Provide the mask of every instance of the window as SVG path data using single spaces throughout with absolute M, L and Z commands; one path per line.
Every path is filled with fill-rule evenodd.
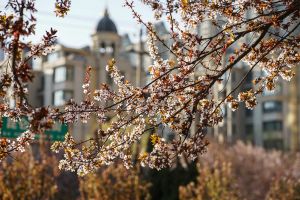
M 61 52 L 53 52 L 47 55 L 47 61 L 50 62 L 54 62 L 60 58 Z
M 74 55 L 74 60 L 79 61 L 83 61 L 84 62 L 86 60 L 85 57 L 84 57 L 81 55 Z
M 53 103 L 55 106 L 59 106 L 64 104 L 64 103 L 72 98 L 73 98 L 73 92 L 69 90 L 57 90 L 59 91 L 55 91 L 53 95 Z
M 54 74 L 54 81 L 55 83 L 62 82 L 69 80 L 73 80 L 73 71 L 71 67 L 61 66 L 56 68 L 55 67 Z
M 253 110 L 249 109 L 246 108 L 245 111 L 245 116 L 248 117 L 252 117 L 253 115 Z
M 112 54 L 113 52 L 113 48 L 111 46 L 107 46 L 105 50 L 106 52 L 107 53 Z
M 31 60 L 32 68 L 33 69 L 40 69 L 42 65 L 42 59 L 40 58 L 34 58 Z
M 102 55 L 103 54 L 106 52 L 106 47 L 105 43 L 102 42 L 100 45 L 99 51 Z
M 116 56 L 115 55 L 115 53 L 116 47 L 114 43 L 113 42 L 111 46 L 112 48 L 112 57 Z
M 254 128 L 253 124 L 246 124 L 245 129 L 245 139 L 248 143 L 249 142 L 253 143 L 254 141 Z
M 277 131 L 281 131 L 283 127 L 282 125 L 282 121 L 277 121 L 273 120 L 275 121 L 271 121 L 265 122 L 263 124 L 263 128 L 264 132 Z
M 42 95 L 38 98 L 40 98 L 40 106 L 44 106 L 44 96 Z
M 237 114 L 237 112 L 235 111 L 231 111 L 233 119 L 234 118 L 236 118 Z
M 282 110 L 282 102 L 278 101 L 267 101 L 263 103 L 263 112 L 266 113 L 277 112 L 281 112 Z
M 46 77 L 42 76 L 40 82 L 40 87 L 38 88 L 38 92 L 43 92 L 45 88 L 45 78 Z
M 54 72 L 54 82 L 62 82 L 66 80 L 66 67 L 59 67 L 55 69 Z
M 246 130 L 245 129 L 245 134 L 246 136 L 250 136 L 254 134 L 254 128 L 253 124 L 246 124 L 245 128 Z

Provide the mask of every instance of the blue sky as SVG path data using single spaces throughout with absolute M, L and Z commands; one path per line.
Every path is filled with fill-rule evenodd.
M 60 42 L 68 46 L 77 47 L 81 47 L 91 43 L 90 35 L 94 33 L 97 23 L 103 15 L 103 12 L 106 6 L 108 6 L 110 16 L 116 24 L 117 27 L 120 34 L 127 33 L 133 38 L 137 34 L 140 27 L 132 17 L 130 10 L 126 7 L 123 7 L 124 1 L 125 0 L 72 0 L 71 10 L 65 18 L 59 18 L 55 16 L 54 9 L 54 0 L 36 0 L 36 5 L 38 12 L 36 16 L 37 18 L 37 26 L 36 35 L 31 39 L 35 41 L 39 40 L 44 32 L 52 27 L 58 30 L 58 34 L 57 35 Z M 143 5 L 137 4 L 137 9 L 142 12 L 144 18 L 152 18 L 151 10 Z M 1 2 L 1 11 L 3 8 L 3 1 Z

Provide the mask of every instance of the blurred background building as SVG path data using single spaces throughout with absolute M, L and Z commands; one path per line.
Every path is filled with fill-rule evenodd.
M 239 109 L 233 112 L 229 106 L 223 106 L 222 108 L 224 119 L 222 123 L 208 130 L 209 135 L 213 136 L 220 141 L 225 142 L 232 143 L 238 140 L 248 141 L 257 146 L 261 146 L 265 148 L 272 148 L 296 151 L 300 149 L 300 144 L 299 140 L 300 136 L 300 95 L 299 91 L 300 83 L 300 70 L 295 68 L 296 76 L 289 82 L 279 78 L 276 83 L 276 89 L 273 91 L 264 90 L 263 94 L 258 97 L 258 105 L 252 110 L 246 108 L 244 103 L 240 103 Z M 213 94 L 216 99 L 223 98 L 237 86 L 242 79 L 246 76 L 245 82 L 232 94 L 235 98 L 239 92 L 248 90 L 253 87 L 252 80 L 260 76 L 264 76 L 266 72 L 260 68 L 255 68 L 247 75 L 250 67 L 241 61 L 238 65 L 224 75 L 222 84 L 214 86 Z M 208 20 L 204 23 L 202 23 L 198 30 L 203 37 L 210 37 L 217 33 L 217 28 Z M 225 66 L 228 62 L 228 55 L 234 51 L 234 46 L 225 53 L 223 62 Z M 249 43 L 249 38 L 245 37 L 244 42 Z M 294 35 L 300 34 L 300 29 L 298 29 Z
M 28 98 L 30 103 L 36 107 L 52 105 L 58 107 L 64 105 L 68 100 L 73 99 L 78 103 L 82 102 L 84 99 L 82 88 L 85 76 L 85 72 L 88 66 L 92 66 L 91 88 L 99 88 L 101 83 L 106 83 L 114 88 L 114 83 L 105 69 L 105 67 L 110 59 L 114 58 L 120 72 L 124 75 L 125 79 L 130 81 L 135 86 L 139 80 L 138 87 L 146 81 L 146 75 L 144 69 L 144 65 L 149 64 L 149 58 L 147 59 L 147 54 L 139 54 L 139 45 L 132 43 L 128 35 L 119 35 L 116 25 L 110 17 L 107 9 L 105 9 L 103 17 L 99 20 L 94 33 L 91 37 L 92 41 L 92 46 L 86 46 L 82 48 L 76 48 L 68 47 L 58 43 L 54 47 L 54 51 L 46 56 L 38 59 L 32 60 L 32 65 L 35 75 L 35 81 L 28 86 L 29 92 Z M 96 130 L 98 125 L 95 120 L 92 120 L 86 124 L 77 122 L 70 130 L 77 140 L 81 140 L 91 136 L 87 133 L 92 133 Z M 141 63 L 143 66 L 137 66 Z M 139 67 L 138 74 L 136 73 Z M 138 80 L 135 78 L 139 76 Z
M 274 148 L 290 150 L 298 150 L 299 148 L 300 121 L 299 116 L 299 109 L 300 105 L 298 88 L 300 83 L 299 80 L 299 73 L 297 69 L 296 76 L 289 82 L 279 79 L 275 91 L 269 91 L 265 90 L 262 95 L 258 97 L 258 105 L 252 110 L 246 108 L 244 104 L 241 104 L 238 110 L 233 111 L 227 106 L 223 108 L 224 118 L 224 122 L 219 126 L 211 129 L 211 134 L 221 140 L 229 142 L 233 142 L 239 139 L 250 142 L 258 146 L 262 146 L 266 148 Z M 214 88 L 214 94 L 219 97 L 223 97 L 234 88 L 247 73 L 250 68 L 246 66 L 242 66 L 239 68 L 233 69 L 230 76 L 224 84 Z M 248 90 L 253 87 L 252 81 L 254 77 L 262 76 L 265 71 L 255 70 L 248 74 L 244 84 L 233 93 L 235 97 L 239 92 Z

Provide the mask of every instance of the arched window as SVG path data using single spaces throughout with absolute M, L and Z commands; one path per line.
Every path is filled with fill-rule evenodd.
M 106 51 L 106 46 L 104 42 L 101 42 L 99 50 L 101 54 L 104 54 Z
M 112 55 L 111 53 L 112 57 L 115 57 L 115 52 L 116 48 L 115 43 L 113 43 L 111 44 L 112 50 Z

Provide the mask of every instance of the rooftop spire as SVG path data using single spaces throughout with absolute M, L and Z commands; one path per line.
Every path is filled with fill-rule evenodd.
M 104 11 L 104 16 L 107 17 L 109 16 L 107 5 Z
M 105 3 L 104 17 L 109 17 L 108 6 L 108 0 L 106 0 Z

